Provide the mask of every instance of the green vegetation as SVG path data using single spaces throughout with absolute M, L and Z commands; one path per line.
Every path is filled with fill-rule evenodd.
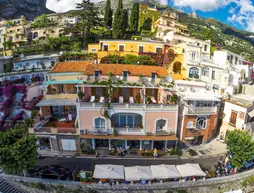
M 111 8 L 111 0 L 107 0 L 105 9 L 104 20 L 106 26 L 110 28 L 112 27 L 112 23 L 113 19 L 112 18 L 113 14 L 113 10 Z
M 124 19 L 125 19 L 124 13 L 122 0 L 118 0 L 118 6 L 115 12 L 114 17 L 113 26 L 113 30 L 112 35 L 114 39 L 122 39 L 126 29 L 125 27 L 126 27 Z
M 188 153 L 192 156 L 197 156 L 198 154 L 195 150 L 191 149 L 188 149 Z
M 181 149 L 177 147 L 176 147 L 174 148 L 173 148 L 168 151 L 169 155 L 175 155 L 182 156 L 183 153 Z
M 246 161 L 250 161 L 253 159 L 254 155 L 254 141 L 252 140 L 252 136 L 246 132 L 239 130 L 235 130 L 233 131 L 229 131 L 226 136 L 226 142 L 228 151 L 232 153 L 233 155 L 232 159 L 231 159 L 233 166 L 237 167 L 239 169 L 244 166 L 243 162 Z
M 8 63 L 4 65 L 4 71 L 5 73 L 10 72 L 12 72 L 13 68 L 13 63 L 12 62 L 8 62 Z
M 43 15 L 39 16 L 36 18 L 31 26 L 33 28 L 41 28 L 53 26 L 55 25 L 55 23 L 48 19 L 47 15 L 45 14 L 41 14 Z
M 152 23 L 156 21 L 160 16 L 160 12 L 158 11 L 152 10 L 148 10 L 146 7 L 148 6 L 144 4 L 141 4 L 140 7 L 141 8 L 139 14 L 139 31 L 142 32 L 142 30 L 146 30 L 150 31 L 151 27 L 152 27 Z
M 28 128 L 29 124 L 28 122 L 24 123 L 25 124 L 15 126 L 13 129 L 9 129 L 8 131 L 0 133 L 0 167 L 4 169 L 7 173 L 19 173 L 23 172 L 24 175 L 26 175 L 28 170 L 33 168 L 37 162 L 37 139 L 35 135 L 28 134 Z
M 134 3 L 131 11 L 130 22 L 130 30 L 136 33 L 138 32 L 139 16 L 139 3 Z
M 243 179 L 242 185 L 245 187 L 250 186 L 254 186 L 254 176 L 252 176 L 248 178 L 244 180 Z

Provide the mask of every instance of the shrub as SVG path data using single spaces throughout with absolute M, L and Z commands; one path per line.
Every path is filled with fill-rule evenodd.
M 176 155 L 181 156 L 182 154 L 182 150 L 179 148 L 174 148 L 169 151 L 169 155 Z
M 191 156 L 197 156 L 198 154 L 195 150 L 191 149 L 189 149 L 188 152 Z
M 254 176 L 252 176 L 248 178 L 244 180 L 243 179 L 242 185 L 245 187 L 249 186 L 253 186 L 254 184 Z
M 142 36 L 133 36 L 132 35 L 131 40 L 142 40 Z
M 177 193 L 188 193 L 187 190 L 178 190 Z

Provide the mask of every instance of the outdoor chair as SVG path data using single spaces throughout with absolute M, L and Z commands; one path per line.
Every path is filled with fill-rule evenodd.
M 134 103 L 134 101 L 133 97 L 129 97 L 129 99 L 130 103 Z
M 102 97 L 104 96 L 100 97 L 100 101 L 98 102 L 103 103 L 104 101 L 104 97 Z
M 119 99 L 119 103 L 123 103 L 124 101 L 123 96 L 120 96 Z
M 91 96 L 90 102 L 94 102 L 95 100 L 95 96 Z
M 151 101 L 156 104 L 157 103 L 154 97 L 151 97 Z

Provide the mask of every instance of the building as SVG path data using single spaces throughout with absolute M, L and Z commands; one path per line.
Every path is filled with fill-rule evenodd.
M 68 139 L 69 149 L 60 148 L 61 151 L 78 151 L 79 145 L 77 138 L 80 137 L 80 143 L 90 144 L 92 149 L 98 149 L 102 148 L 110 149 L 114 147 L 123 145 L 128 146 L 135 151 L 143 149 L 154 149 L 152 148 L 164 149 L 173 145 L 179 140 L 175 135 L 177 127 L 178 106 L 174 89 L 163 77 L 167 76 L 167 71 L 165 67 L 133 65 L 107 64 L 94 64 L 87 62 L 66 62 L 57 64 L 48 75 L 46 98 L 37 105 L 40 107 L 40 112 L 45 121 L 38 123 L 34 126 L 34 132 L 39 135 L 40 130 L 46 134 L 45 127 L 51 127 L 52 120 L 58 127 L 58 133 L 54 134 L 52 129 L 48 128 L 47 133 L 48 136 L 55 135 L 56 139 L 61 138 L 59 142 L 61 147 L 65 147 L 63 140 Z M 49 142 L 54 143 L 50 137 Z M 65 121 L 71 117 L 71 121 Z M 75 123 L 75 129 L 71 127 Z M 63 139 L 63 132 L 66 132 Z M 59 116 L 65 117 L 65 120 Z
M 153 8 L 148 6 L 150 5 L 146 4 L 140 4 L 139 9 L 139 31 L 144 31 L 142 32 L 149 31 L 153 30 L 154 27 L 153 26 L 154 22 L 158 20 L 161 14 L 159 10 L 158 11 L 156 7 Z
M 55 65 L 58 61 L 59 59 L 59 55 L 43 56 L 45 55 L 34 55 L 30 56 L 26 56 L 20 59 L 21 60 L 14 61 L 13 67 L 14 72 L 15 71 L 25 70 L 46 69 L 44 70 L 49 69 Z
M 185 36 L 190 36 L 190 33 L 187 27 L 187 26 L 181 24 L 176 21 L 177 19 L 177 14 L 172 12 L 166 12 L 162 14 L 158 20 L 154 22 L 154 28 L 157 28 L 157 31 L 156 38 L 160 38 L 162 39 L 168 32 L 172 32 L 175 34 L 179 34 Z
M 233 130 L 236 129 L 245 130 L 251 132 L 253 135 L 254 131 L 254 118 L 253 120 L 254 114 L 254 89 L 253 85 L 243 85 L 242 93 L 233 95 L 224 101 L 225 102 L 224 106 L 223 115 L 223 122 L 220 131 L 220 137 L 223 138 L 225 137 L 227 131 Z
M 206 84 L 201 82 L 181 81 L 175 81 L 178 96 L 180 97 L 179 104 L 179 109 L 178 126 L 177 137 L 183 142 L 188 145 L 188 144 L 197 145 L 201 144 L 206 143 L 215 138 L 218 133 L 218 121 L 220 113 L 220 97 L 215 95 L 212 91 L 207 90 Z
M 58 37 L 63 33 L 63 29 L 62 27 L 58 27 L 54 26 L 55 27 L 41 28 L 31 28 L 30 33 L 30 37 L 31 35 L 32 40 L 45 40 L 49 37 L 53 37 L 54 38 Z

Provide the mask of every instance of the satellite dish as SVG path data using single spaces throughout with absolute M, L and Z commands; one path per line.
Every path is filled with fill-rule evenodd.
M 21 53 L 20 58 L 24 58 L 24 54 L 22 54 Z
M 118 79 L 121 77 L 118 75 L 115 77 Z
M 170 83 L 173 82 L 173 78 L 171 76 L 167 76 L 166 80 L 168 80 L 166 81 Z

